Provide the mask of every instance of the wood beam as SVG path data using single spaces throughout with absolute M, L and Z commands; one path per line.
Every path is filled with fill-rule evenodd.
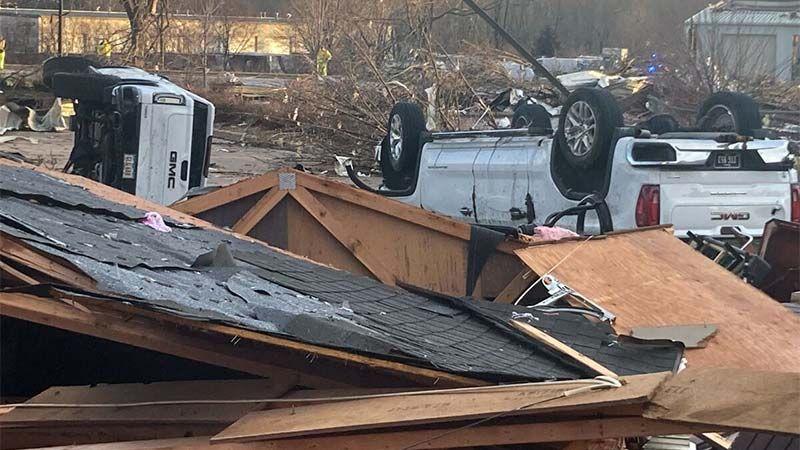
M 331 449 L 366 450 L 401 450 L 419 442 L 431 440 L 413 447 L 414 450 L 456 448 L 574 441 L 671 434 L 692 434 L 707 431 L 708 427 L 628 417 L 624 418 L 585 420 L 548 423 L 522 423 L 518 424 L 478 426 L 469 428 L 451 428 L 393 431 L 371 433 L 300 438 L 248 443 L 223 443 L 210 445 L 210 437 L 179 439 L 76 446 L 55 447 L 48 450 L 179 450 L 202 449 L 229 450 L 308 450 Z
M 485 385 L 486 382 L 431 369 L 417 367 L 281 338 L 225 325 L 186 319 L 117 302 L 70 297 L 65 297 L 81 306 L 72 306 L 64 302 L 20 293 L 0 293 L 0 314 L 45 325 L 102 338 L 266 377 L 297 377 L 297 384 L 317 388 L 358 386 L 367 387 L 407 387 L 414 386 L 459 387 Z M 281 365 L 270 364 L 272 360 Z
M 515 320 L 511 320 L 510 324 L 527 335 L 533 338 L 554 350 L 569 357 L 579 364 L 592 370 L 598 374 L 614 378 L 620 378 L 617 374 L 595 361 L 544 332 L 527 323 Z
M 52 278 L 70 285 L 86 289 L 93 289 L 96 284 L 95 280 L 83 273 L 66 261 L 60 262 L 61 258 L 50 255 L 46 256 L 22 243 L 23 242 L 8 234 L 0 232 L 0 255 Z
M 37 280 L 30 276 L 18 270 L 6 263 L 0 260 L 0 272 L 4 272 L 15 279 L 19 281 L 28 285 L 35 285 L 40 283 Z M 0 287 L 3 287 L 3 281 L 0 276 Z
M 223 187 L 207 194 L 191 198 L 183 202 L 170 206 L 175 210 L 192 215 L 198 214 L 239 199 L 270 189 L 278 184 L 278 175 L 276 171 L 272 171 L 262 175 L 240 181 L 229 186 Z
M 396 278 L 380 261 L 374 254 L 369 251 L 357 237 L 353 236 L 347 228 L 318 200 L 305 188 L 301 186 L 297 186 L 296 190 L 290 191 L 293 198 L 333 236 L 344 246 L 382 283 L 392 286 L 396 284 Z
M 232 228 L 234 232 L 246 235 L 276 206 L 284 199 L 288 191 L 279 189 L 274 187 L 265 193 L 257 203 L 251 208 L 236 222 Z

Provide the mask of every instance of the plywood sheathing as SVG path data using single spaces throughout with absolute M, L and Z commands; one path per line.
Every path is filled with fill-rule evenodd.
M 633 327 L 701 324 L 718 324 L 719 330 L 704 349 L 688 349 L 688 367 L 730 367 L 800 372 L 800 319 L 778 303 L 677 239 L 669 231 L 656 229 L 610 236 L 599 239 L 536 245 L 516 252 L 536 275 L 551 272 L 557 278 L 617 315 L 615 326 L 619 333 L 629 333 Z

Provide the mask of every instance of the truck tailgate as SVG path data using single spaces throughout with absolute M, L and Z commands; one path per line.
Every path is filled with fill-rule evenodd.
M 685 237 L 688 230 L 700 235 L 720 236 L 729 235 L 724 229 L 737 226 L 747 233 L 756 236 L 761 236 L 765 222 L 773 218 L 789 220 L 791 208 L 790 185 L 791 181 L 788 171 L 738 171 L 734 174 L 727 171 L 663 171 L 661 175 L 661 222 L 674 224 L 676 235 Z

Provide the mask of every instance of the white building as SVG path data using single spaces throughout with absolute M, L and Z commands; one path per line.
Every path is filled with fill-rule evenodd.
M 701 11 L 686 21 L 691 44 L 698 58 L 707 59 L 723 70 L 728 77 L 737 78 L 775 77 L 780 80 L 800 80 L 800 0 L 724 0 Z

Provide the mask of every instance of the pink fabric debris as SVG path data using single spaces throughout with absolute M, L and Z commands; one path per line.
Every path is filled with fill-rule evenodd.
M 141 222 L 141 223 L 155 230 L 162 232 L 171 232 L 171 228 L 166 225 L 162 217 L 159 213 L 155 212 L 147 212 Z
M 564 228 L 558 227 L 547 227 L 541 226 L 534 229 L 536 236 L 540 237 L 545 240 L 549 240 L 556 241 L 566 238 L 574 237 L 578 237 L 578 234 L 570 230 Z

